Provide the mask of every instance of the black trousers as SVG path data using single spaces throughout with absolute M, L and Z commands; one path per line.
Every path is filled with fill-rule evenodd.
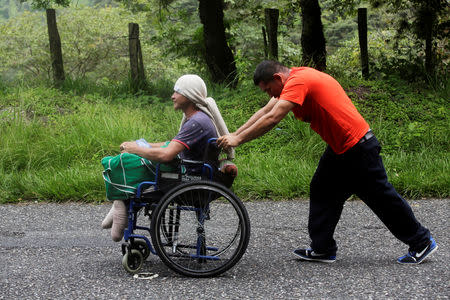
M 387 227 L 394 236 L 409 246 L 411 251 L 420 251 L 430 241 L 430 232 L 417 221 L 409 205 L 396 191 L 388 181 L 385 169 L 379 154 L 381 149 L 380 145 L 375 136 L 363 143 L 359 143 L 343 154 L 338 156 L 328 147 L 321 158 L 317 169 L 310 184 L 310 208 L 308 229 L 311 240 L 311 247 L 315 252 L 335 254 L 337 250 L 337 246 L 333 236 L 337 224 L 340 218 L 344 203 L 352 194 L 356 194 L 378 217 Z

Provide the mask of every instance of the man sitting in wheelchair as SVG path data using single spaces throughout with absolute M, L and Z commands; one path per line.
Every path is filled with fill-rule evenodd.
M 131 153 L 154 162 L 167 163 L 172 162 L 175 158 L 179 157 L 183 160 L 202 161 L 207 150 L 209 140 L 229 133 L 226 125 L 214 100 L 207 96 L 207 89 L 203 80 L 198 75 L 183 75 L 176 82 L 174 88 L 174 92 L 171 98 L 174 104 L 174 109 L 183 111 L 183 116 L 179 132 L 170 142 L 148 143 L 144 140 L 124 142 L 119 146 L 122 153 Z M 113 205 L 108 214 L 102 222 L 102 228 L 111 228 L 111 237 L 116 242 L 121 240 L 125 229 L 127 225 L 127 213 L 126 204 L 123 200 L 114 200 Z M 229 161 L 234 158 L 234 150 L 232 149 L 227 152 L 227 159 L 220 164 L 221 171 L 235 177 L 237 174 L 237 167 Z M 198 174 L 202 171 L 200 166 L 186 164 L 186 174 Z

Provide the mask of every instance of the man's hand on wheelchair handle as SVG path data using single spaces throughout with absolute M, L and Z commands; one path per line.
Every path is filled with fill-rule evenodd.
M 239 146 L 240 142 L 238 141 L 240 141 L 237 135 L 236 135 L 232 133 L 230 134 L 219 137 L 217 141 L 217 145 L 222 148 L 229 149 L 227 148 L 235 147 Z

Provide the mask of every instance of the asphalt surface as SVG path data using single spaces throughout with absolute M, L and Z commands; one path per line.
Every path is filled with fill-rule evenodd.
M 409 201 L 418 219 L 430 229 L 440 248 L 430 257 L 417 267 L 396 264 L 396 258 L 406 253 L 407 247 L 393 237 L 368 208 L 360 201 L 348 201 L 334 236 L 339 244 L 338 260 L 332 264 L 305 262 L 296 259 L 292 254 L 292 249 L 309 244 L 307 229 L 308 201 L 300 200 L 293 201 L 245 203 L 251 219 L 251 239 L 247 252 L 236 266 L 219 277 L 204 279 L 186 278 L 169 271 L 157 256 L 151 254 L 143 268 L 142 272 L 153 272 L 159 276 L 152 279 L 137 279 L 125 272 L 121 264 L 120 243 L 115 243 L 110 240 L 108 231 L 100 229 L 100 224 L 111 205 L 65 204 L 34 204 L 0 205 L 0 299 L 426 299 L 448 299 L 450 295 L 450 224 L 450 199 Z

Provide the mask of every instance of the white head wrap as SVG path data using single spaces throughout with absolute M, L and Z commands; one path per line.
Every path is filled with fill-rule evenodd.
M 206 85 L 202 79 L 198 75 L 188 74 L 180 77 L 176 82 L 174 87 L 174 91 L 186 97 L 191 101 L 202 111 L 210 117 L 216 129 L 218 136 L 229 134 L 228 130 L 214 99 L 210 97 L 207 97 L 207 90 Z M 234 159 L 234 148 L 230 148 L 227 152 L 228 159 Z M 181 122 L 180 128 L 186 122 L 186 118 L 183 113 L 183 118 Z

